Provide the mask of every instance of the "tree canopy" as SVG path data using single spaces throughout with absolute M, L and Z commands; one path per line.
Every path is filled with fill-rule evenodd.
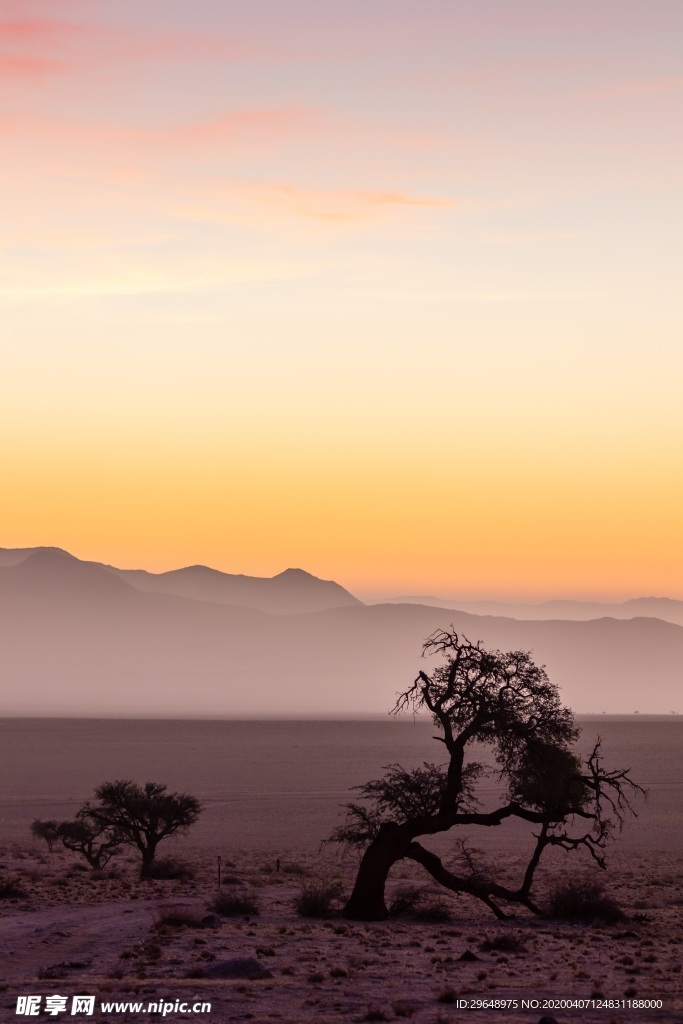
M 141 786 L 129 780 L 119 780 L 112 782 L 105 782 L 95 790 L 96 802 L 90 801 L 85 804 L 80 813 L 87 816 L 89 820 L 119 836 L 122 842 L 136 847 L 142 855 L 141 878 L 149 877 L 157 848 L 160 842 L 172 835 L 187 832 L 198 818 L 202 808 L 199 800 L 187 794 L 168 792 L 166 785 L 148 782 Z

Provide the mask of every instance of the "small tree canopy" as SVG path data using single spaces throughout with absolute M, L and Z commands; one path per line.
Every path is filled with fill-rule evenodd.
M 58 838 L 58 823 L 54 820 L 43 820 L 35 819 L 30 826 L 31 832 L 34 837 L 42 839 L 46 842 L 49 852 L 52 852 L 54 843 Z
M 158 844 L 170 836 L 187 832 L 196 821 L 202 809 L 199 799 L 187 794 L 168 792 L 166 785 L 148 782 L 142 787 L 129 780 L 119 780 L 104 783 L 95 790 L 96 802 L 87 802 L 79 813 L 93 822 L 116 833 L 124 844 L 135 846 L 142 855 L 141 878 L 149 877 Z
M 54 841 L 61 841 L 62 845 L 70 851 L 80 853 L 87 861 L 93 869 L 101 869 L 106 865 L 122 842 L 121 836 L 113 829 L 93 820 L 81 809 L 75 819 L 58 822 L 53 820 L 35 820 L 30 827 L 34 836 L 45 839 L 51 852 Z
M 87 861 L 94 870 L 104 868 L 116 851 L 123 844 L 123 837 L 116 829 L 95 820 L 81 810 L 75 820 L 61 822 L 58 827 L 58 835 L 66 849 L 80 853 Z

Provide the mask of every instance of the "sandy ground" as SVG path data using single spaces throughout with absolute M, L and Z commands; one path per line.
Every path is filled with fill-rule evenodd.
M 424 888 L 423 906 L 445 906 L 451 917 L 438 921 L 439 909 L 374 924 L 301 917 L 293 905 L 302 888 L 339 877 L 348 890 L 353 878 L 353 861 L 305 859 L 284 861 L 277 873 L 273 859 L 243 857 L 223 866 L 229 882 L 221 891 L 251 892 L 258 901 L 258 913 L 222 917 L 218 928 L 196 926 L 210 907 L 218 889 L 210 868 L 198 869 L 193 880 L 139 883 L 132 855 L 117 859 L 115 872 L 93 877 L 76 856 L 57 849 L 50 856 L 37 846 L 24 850 L 8 849 L 0 857 L 0 884 L 10 879 L 28 895 L 0 900 L 0 1021 L 31 1019 L 15 1015 L 18 995 L 68 996 L 67 1011 L 41 1019 L 132 1021 L 163 1019 L 147 1005 L 162 1000 L 174 1005 L 164 1019 L 293 1024 L 411 1019 L 414 1024 L 453 1024 L 464 1021 L 537 1024 L 542 1019 L 620 1024 L 654 1021 L 683 1022 L 683 876 L 680 859 L 673 854 L 619 861 L 617 854 L 604 881 L 627 917 L 619 923 L 586 925 L 534 917 L 524 913 L 501 923 L 476 902 L 438 894 L 412 864 L 391 881 L 390 890 Z M 253 957 L 273 974 L 262 980 L 211 980 L 200 976 L 205 968 L 234 957 Z M 96 995 L 95 1015 L 70 1015 L 72 994 Z M 101 1012 L 99 1003 L 108 1000 L 142 1002 L 142 1010 Z M 580 872 L 588 867 L 576 858 L 546 870 L 545 885 L 567 867 Z M 209 1014 L 176 1011 L 176 1003 L 211 1003 Z M 186 924 L 163 922 L 171 909 L 180 907 Z M 649 1000 L 664 1000 L 663 1009 L 651 1009 L 637 1004 Z M 583 1007 L 558 1006 L 556 1001 L 590 1000 Z M 499 1003 L 472 1009 L 475 1000 Z M 522 1000 L 537 1000 L 539 1004 L 524 1008 Z

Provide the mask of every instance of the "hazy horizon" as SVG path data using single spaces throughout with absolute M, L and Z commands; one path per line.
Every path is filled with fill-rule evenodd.
M 643 600 L 624 605 L 549 605 L 539 611 L 535 606 L 460 604 L 456 609 L 436 602 L 364 604 L 334 581 L 323 581 L 303 571 L 284 572 L 272 578 L 235 577 L 195 566 L 159 575 L 86 561 L 54 549 L 14 552 L 3 549 L 0 554 L 0 639 L 5 681 L 4 711 L 17 715 L 157 716 L 160 707 L 173 717 L 329 716 L 385 712 L 426 663 L 420 657 L 425 639 L 439 630 L 454 630 L 489 649 L 530 651 L 535 663 L 545 666 L 563 701 L 576 711 L 665 713 L 677 708 L 683 648 L 683 602 Z
M 406 600 L 413 598 L 417 601 L 431 598 L 444 602 L 519 604 L 531 606 L 563 602 L 618 604 L 639 600 L 683 600 L 683 589 L 678 597 L 675 592 L 663 594 L 604 591 L 563 592 L 551 591 L 539 593 L 522 591 L 483 591 L 457 592 L 456 587 L 446 585 L 440 593 L 436 587 L 416 593 L 398 583 L 393 591 L 385 591 L 380 588 L 353 589 L 344 579 L 322 576 L 316 578 L 337 583 L 358 599 L 366 603 L 379 603 L 399 598 Z M 161 568 L 156 565 L 152 568 L 140 561 L 129 564 L 113 563 L 105 552 L 96 557 L 92 555 L 85 556 L 58 543 L 35 542 L 14 545 L 0 544 L 0 551 L 10 553 L 43 548 L 66 552 L 82 561 L 90 561 L 129 571 L 141 570 L 156 576 L 186 568 L 207 568 L 230 575 L 251 575 L 210 563 L 199 563 L 169 564 Z M 313 575 L 306 566 L 287 563 L 261 575 L 251 577 L 268 581 L 288 571 L 297 570 Z

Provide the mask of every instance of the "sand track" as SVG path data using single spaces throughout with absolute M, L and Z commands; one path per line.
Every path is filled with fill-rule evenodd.
M 36 977 L 37 972 L 55 968 L 55 977 L 102 975 L 112 968 L 123 950 L 149 935 L 160 906 L 180 904 L 201 907 L 203 901 L 187 899 L 159 901 L 109 901 L 88 906 L 79 905 L 72 907 L 64 904 L 48 909 L 25 911 L 0 919 L 0 980 L 14 981 Z

